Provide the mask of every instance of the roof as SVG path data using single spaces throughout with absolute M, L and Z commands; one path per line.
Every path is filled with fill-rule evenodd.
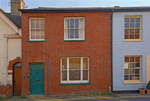
M 8 18 L 19 28 L 21 28 L 21 16 L 19 15 L 12 15 L 9 13 L 5 13 L 0 7 L 0 11 Z
M 55 8 L 45 7 L 41 7 L 30 9 L 19 9 L 19 11 L 21 11 L 23 13 L 71 13 L 86 12 L 113 12 L 111 11 L 116 12 L 137 12 L 150 11 L 150 7 L 141 7 L 143 6 L 139 7 L 121 7 L 117 6 L 115 7 L 90 7 L 86 8 L 88 7 L 84 8 L 86 7 L 76 8 Z
M 19 11 L 21 11 L 23 13 L 72 13 L 76 12 L 74 13 L 83 12 L 111 12 L 112 11 L 112 7 L 94 7 L 84 8 L 86 7 L 80 8 L 56 8 L 42 7 L 37 7 L 39 8 L 27 9 L 19 9 Z

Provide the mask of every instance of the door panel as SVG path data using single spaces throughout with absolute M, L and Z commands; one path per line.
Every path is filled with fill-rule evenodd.
M 20 96 L 21 94 L 21 87 L 22 77 L 21 72 L 21 68 L 14 68 L 14 82 L 13 80 L 14 84 L 14 96 Z
M 44 63 L 31 63 L 30 66 L 30 94 L 44 94 Z

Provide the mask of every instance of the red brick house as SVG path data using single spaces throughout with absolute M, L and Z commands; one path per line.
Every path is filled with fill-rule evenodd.
M 111 25 L 111 9 L 105 8 L 69 8 L 65 9 L 47 8 L 39 8 L 35 9 L 24 9 L 20 10 L 22 13 L 22 93 L 29 95 L 37 95 L 41 94 L 45 95 L 76 92 L 85 91 L 109 91 L 109 87 L 111 87 Z

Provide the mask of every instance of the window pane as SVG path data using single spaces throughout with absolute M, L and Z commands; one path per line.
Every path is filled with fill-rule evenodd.
M 134 63 L 129 63 L 129 68 L 134 68 Z
M 124 78 L 125 80 L 129 80 L 129 75 L 125 75 Z
M 67 69 L 67 58 L 62 58 L 62 69 Z
M 88 70 L 83 70 L 83 80 L 88 80 Z
M 84 38 L 84 30 L 80 29 L 82 30 L 78 30 L 80 31 L 79 34 L 79 38 Z
M 134 18 L 130 18 L 130 23 L 133 22 L 134 22 Z
M 41 19 L 41 28 L 45 28 L 45 19 Z
M 35 19 L 31 19 L 31 28 L 35 28 Z
M 140 28 L 140 23 L 136 23 L 136 28 Z
M 129 22 L 129 18 L 125 18 L 125 22 Z
M 125 28 L 129 28 L 129 24 L 125 24 Z
M 35 30 L 31 30 L 31 39 L 35 39 L 36 38 L 35 33 L 36 31 Z
M 75 38 L 79 38 L 79 30 L 75 30 Z
M 74 38 L 74 30 L 71 29 L 70 32 L 70 36 L 68 37 L 73 38 Z
M 65 19 L 65 28 L 69 28 L 69 19 Z
M 136 75 L 135 78 L 135 80 L 140 80 L 139 75 Z
M 70 28 L 74 28 L 74 19 L 70 19 Z
M 38 30 L 36 30 L 36 39 L 41 39 L 41 32 L 38 28 Z
M 130 69 L 130 76 L 131 74 L 134 75 L 134 69 Z
M 130 23 L 130 28 L 134 28 L 134 23 Z
M 69 73 L 69 80 L 80 80 L 80 70 L 70 70 Z
M 134 30 L 132 28 L 130 31 L 130 39 L 134 39 Z
M 81 58 L 69 58 L 69 69 L 80 69 L 80 64 Z
M 131 38 L 129 39 L 134 39 L 134 33 L 131 33 L 129 37 Z
M 130 57 L 130 62 L 134 62 L 134 57 Z
M 83 69 L 88 69 L 88 58 L 83 58 Z
M 125 62 L 129 62 L 129 57 L 125 57 Z
M 40 19 L 36 19 L 36 28 L 40 28 L 41 27 L 40 24 L 41 20 Z
M 135 57 L 135 61 L 138 62 L 140 62 L 140 57 Z
M 67 71 L 62 71 L 62 81 L 67 81 Z
M 125 30 L 125 39 L 129 39 L 129 36 L 130 30 L 126 29 Z
M 136 22 L 140 22 L 140 18 L 136 18 Z
M 135 69 L 135 75 L 139 75 L 139 69 Z
M 45 31 L 43 30 L 41 30 L 41 39 L 45 39 Z
M 139 39 L 139 34 L 135 34 L 135 39 Z
M 84 20 L 85 19 L 81 18 L 80 19 L 79 25 L 81 29 L 84 29 Z
M 130 70 L 129 69 L 125 69 L 124 73 L 125 71 L 125 74 L 129 74 L 128 75 L 130 74 Z
M 134 75 L 130 75 L 130 79 L 128 80 L 134 80 Z
M 75 28 L 79 28 L 79 19 L 75 19 Z
M 135 67 L 140 67 L 140 63 L 135 63 Z

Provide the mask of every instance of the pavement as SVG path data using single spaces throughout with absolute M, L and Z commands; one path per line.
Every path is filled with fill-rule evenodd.
M 117 94 L 113 96 L 112 95 L 108 96 L 104 96 L 98 95 L 100 96 L 68 96 L 52 97 L 35 97 L 22 99 L 18 99 L 18 97 L 14 97 L 4 101 L 150 101 L 150 94 L 147 94 L 143 95 L 136 93 L 138 94 Z

